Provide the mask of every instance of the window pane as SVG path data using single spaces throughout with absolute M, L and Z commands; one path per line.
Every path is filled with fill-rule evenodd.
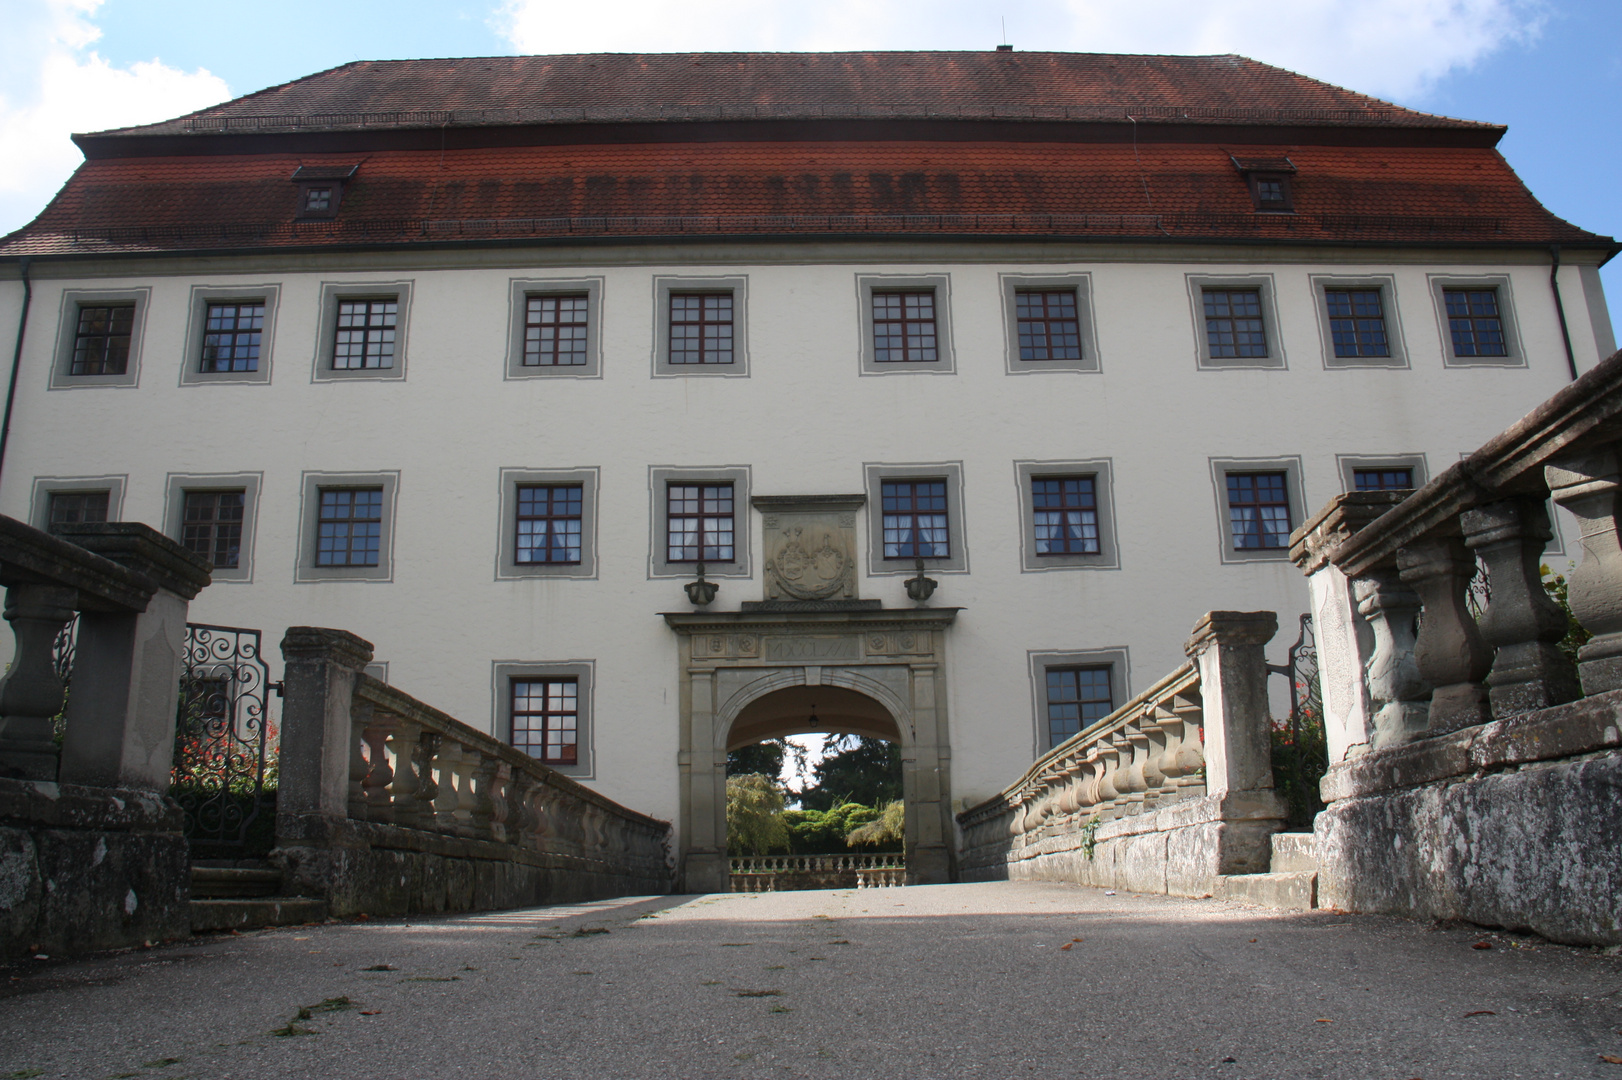
M 729 364 L 733 362 L 733 294 L 684 294 L 672 293 L 670 297 L 669 364 Z
M 48 501 L 48 521 L 50 525 L 81 523 L 103 523 L 108 520 L 110 491 L 51 492 Z
M 725 563 L 735 561 L 733 484 L 670 484 L 667 489 L 667 561 Z
M 189 550 L 208 560 L 213 567 L 220 569 L 238 568 L 245 506 L 245 493 L 241 490 L 217 492 L 185 492 L 182 528 L 182 543 Z
M 1259 290 L 1208 290 L 1204 290 L 1203 297 L 1208 346 L 1212 358 L 1243 358 L 1266 357 L 1268 353 L 1261 309 Z
M 378 566 L 380 556 L 382 493 L 381 488 L 363 489 L 321 489 L 320 498 L 316 560 L 317 566 Z
M 882 519 L 882 536 L 885 559 L 948 558 L 950 551 L 945 482 L 938 480 L 919 481 L 884 481 L 881 485 Z
M 531 296 L 527 297 L 523 362 L 524 366 L 571 366 L 587 364 L 587 347 L 589 298 L 585 294 L 560 296 Z
M 1050 746 L 1057 745 L 1113 712 L 1110 670 L 1108 666 L 1071 668 L 1048 668 L 1046 674 L 1048 719 Z
M 208 304 L 200 371 L 205 372 L 232 372 L 257 371 L 260 356 L 266 306 L 262 303 Z
M 1387 490 L 1408 490 L 1414 488 L 1412 469 L 1394 468 L 1392 469 L 1355 469 L 1353 474 L 1355 490 L 1362 491 Z
M 1286 474 L 1282 472 L 1262 473 L 1229 473 L 1226 478 L 1232 539 L 1235 549 L 1276 549 L 1288 547 L 1291 528 Z
M 1500 314 L 1496 288 L 1464 290 L 1444 290 L 1444 297 L 1454 352 L 1458 356 L 1507 356 L 1507 343 Z
M 393 367 L 399 303 L 393 299 L 340 301 L 334 349 L 333 368 L 340 370 L 384 369 Z
M 879 362 L 935 362 L 938 358 L 933 290 L 912 292 L 874 292 L 871 296 L 875 358 Z
M 1100 546 L 1094 476 L 1060 478 L 1033 478 L 1032 483 L 1032 502 L 1035 527 L 1036 555 L 1100 554 Z
M 578 762 L 578 685 L 575 677 L 557 678 L 513 679 L 511 684 L 512 746 L 548 764 L 572 765 Z
M 1379 289 L 1343 290 L 1329 289 L 1325 294 L 1334 351 L 1337 357 L 1387 357 L 1390 353 Z
M 126 374 L 133 325 L 134 305 L 121 305 L 84 305 L 80 307 L 70 374 L 89 376 Z
M 517 490 L 515 561 L 520 564 L 579 564 L 581 560 L 583 485 L 520 485 Z
M 1080 359 L 1081 353 L 1076 295 L 1073 289 L 1047 291 L 1017 291 L 1015 295 L 1016 316 L 1020 360 L 1049 360 Z

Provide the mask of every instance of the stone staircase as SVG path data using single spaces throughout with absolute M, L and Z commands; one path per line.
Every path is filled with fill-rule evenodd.
M 1272 835 L 1270 873 L 1225 876 L 1218 879 L 1213 895 L 1217 898 L 1258 906 L 1292 910 L 1311 910 L 1317 906 L 1317 885 L 1318 865 L 1314 834 L 1285 832 Z
M 191 927 L 193 932 L 243 930 L 321 922 L 327 918 L 327 906 L 324 900 L 301 897 L 276 896 L 281 886 L 281 871 L 262 860 L 241 860 L 230 863 L 194 863 L 191 868 Z

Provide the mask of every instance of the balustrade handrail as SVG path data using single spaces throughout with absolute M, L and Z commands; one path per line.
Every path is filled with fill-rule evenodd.
M 790 873 L 795 872 L 860 871 L 884 869 L 905 869 L 905 853 L 862 853 L 852 854 L 737 856 L 729 858 L 730 873 Z
M 1057 745 L 1037 759 L 1021 777 L 996 795 L 959 813 L 958 820 L 965 830 L 1008 812 L 1047 786 L 1058 774 L 1057 765 L 1115 734 L 1131 723 L 1153 713 L 1156 704 L 1177 696 L 1199 691 L 1200 677 L 1197 665 L 1189 660 L 1106 716 Z
M 1441 530 L 1451 529 L 1461 513 L 1495 500 L 1519 494 L 1542 495 L 1548 489 L 1541 469 L 1550 459 L 1597 447 L 1622 437 L 1622 354 L 1620 350 L 1526 414 L 1522 419 L 1440 474 L 1363 528 L 1333 546 L 1325 555 L 1344 573 L 1353 578 L 1393 561 L 1398 550 Z M 1291 546 L 1298 546 L 1317 521 L 1316 517 L 1294 532 Z
M 610 815 L 661 833 L 668 829 L 668 823 L 624 806 L 556 771 L 532 757 L 368 674 L 360 673 L 356 678 L 354 700 L 370 705 L 373 709 L 414 722 L 424 730 L 453 740 L 458 744 L 494 758 L 571 798 L 590 804 Z
M 0 515 L 0 583 L 8 586 L 24 584 L 44 584 L 77 590 L 74 610 L 144 611 L 160 584 L 149 576 L 124 566 L 69 541 L 10 517 Z

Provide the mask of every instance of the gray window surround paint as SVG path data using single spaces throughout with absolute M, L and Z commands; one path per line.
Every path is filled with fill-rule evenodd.
M 951 553 L 947 559 L 925 559 L 926 573 L 969 573 L 969 554 L 964 525 L 963 466 L 961 461 L 933 463 L 863 463 L 868 529 L 868 575 L 873 577 L 886 576 L 912 576 L 916 573 L 915 559 L 884 559 L 883 554 L 883 518 L 882 485 L 885 480 L 936 479 L 946 482 L 949 549 Z
M 857 274 L 855 278 L 859 309 L 860 345 L 860 375 L 956 374 L 952 334 L 950 274 Z M 931 362 L 877 362 L 872 307 L 873 291 L 922 291 L 928 289 L 934 293 L 937 352 L 938 360 Z
M 227 383 L 265 385 L 271 382 L 272 351 L 280 289 L 279 284 L 228 286 L 192 285 L 188 302 L 188 318 L 179 384 L 183 386 Z M 206 329 L 207 311 L 211 303 L 234 302 L 263 303 L 265 312 L 257 370 L 249 372 L 204 372 L 200 370 Z
M 657 275 L 653 279 L 654 319 L 654 350 L 652 360 L 652 375 L 656 378 L 706 377 L 741 378 L 749 376 L 748 323 L 748 278 L 744 275 L 713 276 Z M 729 364 L 670 364 L 670 297 L 672 293 L 731 293 L 733 300 L 733 361 Z
M 1203 274 L 1189 273 L 1185 275 L 1195 336 L 1197 367 L 1202 370 L 1286 370 L 1287 364 L 1278 315 L 1274 275 L 1270 273 Z M 1213 358 L 1210 354 L 1202 296 L 1206 289 L 1255 289 L 1259 291 L 1268 356 L 1264 357 Z
M 151 301 L 151 287 L 104 289 L 65 289 L 62 294 L 56 347 L 51 366 L 48 390 L 102 388 L 134 388 L 138 386 L 146 318 Z M 69 375 L 75 350 L 80 305 L 132 303 L 134 307 L 132 322 L 130 349 L 125 373 L 118 375 Z
M 1050 668 L 1101 667 L 1108 666 L 1111 670 L 1111 701 L 1112 711 L 1131 699 L 1129 650 L 1125 645 L 1088 650 L 1062 651 L 1031 650 L 1027 652 L 1033 704 L 1033 756 L 1039 756 L 1054 748 L 1049 739 L 1046 671 Z
M 1423 453 L 1407 453 L 1405 454 L 1369 455 L 1336 454 L 1335 458 L 1344 494 L 1355 491 L 1355 470 L 1408 468 L 1412 470 L 1415 489 L 1424 485 L 1429 479 L 1427 460 Z
M 1506 274 L 1432 274 L 1427 274 L 1427 282 L 1436 316 L 1444 365 L 1448 367 L 1497 367 L 1524 368 L 1528 366 L 1526 355 L 1520 339 L 1510 276 Z M 1502 357 L 1458 357 L 1454 352 L 1445 303 L 1444 290 L 1491 287 L 1497 290 L 1500 319 L 1503 326 L 1507 355 Z
M 1115 570 L 1120 568 L 1113 489 L 1113 459 L 1107 458 L 1066 461 L 1014 461 L 1021 518 L 1021 571 L 1026 573 L 1059 570 Z M 1032 481 L 1039 478 L 1090 476 L 1094 477 L 1100 545 L 1100 554 L 1037 555 L 1036 546 Z
M 295 583 L 313 583 L 342 581 L 368 583 L 389 582 L 393 580 L 393 559 L 399 470 L 342 473 L 305 471 L 301 474 L 298 555 L 294 578 Z M 378 566 L 372 567 L 344 566 L 317 566 L 315 562 L 318 540 L 319 512 L 319 494 L 322 489 L 353 489 L 381 487 L 383 491 L 383 507 Z
M 1579 277 L 1584 303 L 1589 314 L 1590 325 L 1594 338 L 1597 357 L 1601 360 L 1609 357 L 1617 348 L 1612 320 L 1605 300 L 1602 282 L 1598 268 L 1593 266 L 1581 266 Z
M 356 380 L 405 380 L 406 374 L 409 319 L 414 282 L 407 280 L 369 282 L 323 281 L 320 285 L 320 305 L 317 337 L 312 372 L 312 382 L 338 382 Z M 398 305 L 394 362 L 390 368 L 339 370 L 333 368 L 339 302 L 343 300 L 386 299 L 395 299 Z
M 729 563 L 705 563 L 706 578 L 747 579 L 752 577 L 752 511 L 750 502 L 752 475 L 751 466 L 688 467 L 680 466 L 649 466 L 650 536 L 649 579 L 676 578 L 693 578 L 697 564 L 668 561 L 667 488 L 670 483 L 732 483 L 733 489 L 734 561 Z
M 165 534 L 178 543 L 182 543 L 186 492 L 218 492 L 240 490 L 244 493 L 244 510 L 238 568 L 216 568 L 211 571 L 213 583 L 251 583 L 253 576 L 253 551 L 263 472 L 247 472 L 231 474 L 190 474 L 168 473 L 165 483 Z
M 1292 530 L 1301 525 L 1308 511 L 1302 481 L 1302 458 L 1297 455 L 1262 458 L 1209 458 L 1218 514 L 1222 564 L 1236 564 L 1258 562 L 1289 562 L 1288 545 L 1275 549 L 1234 549 L 1227 495 L 1226 477 L 1229 472 L 1286 472 L 1286 490 L 1290 503 L 1290 526 Z
M 374 661 L 366 665 L 364 669 L 365 673 L 386 684 L 388 683 L 389 661 Z
M 50 476 L 34 477 L 30 501 L 31 524 L 43 530 L 48 528 L 49 496 L 56 492 L 70 493 L 89 492 L 105 490 L 109 493 L 108 522 L 122 521 L 122 506 L 128 474 L 110 474 L 98 476 Z
M 596 579 L 598 554 L 597 499 L 600 476 L 599 467 L 580 467 L 569 469 L 545 469 L 501 468 L 500 473 L 500 531 L 495 580 L 519 580 L 539 578 Z M 531 485 L 579 485 L 582 489 L 581 560 L 579 564 L 519 564 L 516 560 L 517 487 Z
M 492 663 L 493 732 L 496 738 L 512 746 L 511 681 L 516 678 L 574 677 L 577 681 L 577 763 L 573 765 L 546 765 L 551 769 L 577 780 L 594 780 L 594 660 L 576 660 L 553 662 L 531 662 L 511 660 L 499 660 Z
M 1314 308 L 1317 314 L 1325 370 L 1357 368 L 1405 369 L 1410 366 L 1400 319 L 1395 276 L 1386 274 L 1344 275 L 1338 274 L 1315 274 L 1309 276 Z M 1339 357 L 1335 356 L 1326 292 L 1332 289 L 1378 289 L 1390 353 L 1388 357 Z
M 1097 343 L 1096 320 L 1093 305 L 1090 272 L 1068 274 L 999 273 L 1005 336 L 1007 374 L 1038 374 L 1058 372 L 1097 373 L 1101 371 L 1100 351 Z M 1058 290 L 1067 288 L 1075 290 L 1082 356 L 1075 360 L 1020 360 L 1019 355 L 1018 324 L 1015 293 L 1022 291 Z
M 602 298 L 605 278 L 599 276 L 578 278 L 510 278 L 509 303 L 509 341 L 504 378 L 508 381 L 541 378 L 602 379 Z M 544 365 L 525 366 L 523 362 L 528 298 L 552 295 L 575 295 L 585 292 L 587 299 L 586 364 L 551 366 Z

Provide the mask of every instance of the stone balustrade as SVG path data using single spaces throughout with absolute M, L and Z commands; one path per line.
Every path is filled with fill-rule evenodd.
M 1308 577 L 1319 654 L 1330 767 L 1322 786 L 1328 809 L 1317 823 L 1322 902 L 1354 910 L 1396 911 L 1532 928 L 1560 940 L 1622 941 L 1613 899 L 1622 883 L 1622 813 L 1613 794 L 1622 772 L 1618 735 L 1622 716 L 1622 546 L 1616 533 L 1622 484 L 1622 354 L 1618 352 L 1415 492 L 1348 493 L 1333 500 L 1292 536 L 1292 558 Z M 1544 587 L 1540 567 L 1552 533 L 1547 506 L 1551 498 L 1580 521 L 1582 562 L 1567 578 L 1570 611 L 1592 636 L 1572 660 L 1561 647 L 1569 621 Z M 1472 613 L 1470 586 L 1479 573 L 1486 578 L 1480 617 Z
M 0 959 L 35 953 L 66 955 L 186 936 L 189 932 L 187 848 L 180 809 L 163 795 L 169 787 L 188 603 L 210 580 L 208 564 L 145 525 L 127 523 L 62 526 L 56 536 L 0 515 L 0 582 L 6 589 L 4 616 L 12 628 L 16 648 L 0 688 L 0 840 L 5 882 L 0 899 Z M 76 613 L 79 617 L 70 695 L 55 665 L 54 646 Z M 56 741 L 55 718 L 63 716 L 61 746 Z
M 1047 878 L 1182 895 L 1210 895 L 1219 876 L 1267 870 L 1270 835 L 1283 826 L 1284 810 L 1272 787 L 1264 646 L 1277 631 L 1277 616 L 1270 612 L 1210 612 L 1199 621 L 1186 648 L 1192 659 L 1110 714 L 1040 757 L 1020 779 L 996 796 L 957 815 L 963 838 L 959 866 L 964 879 Z
M 732 874 L 749 873 L 836 872 L 887 869 L 905 869 L 905 856 L 901 853 L 842 853 L 833 855 L 778 855 L 730 857 L 729 868 Z
M 369 643 L 346 631 L 294 626 L 281 643 L 286 664 L 276 854 L 284 869 L 284 889 L 326 897 L 333 914 L 487 909 L 646 892 L 661 893 L 669 889 L 669 824 L 621 806 L 494 738 L 364 673 L 373 653 Z
M 905 885 L 906 863 L 904 853 L 840 853 L 831 855 L 782 855 L 733 857 L 729 859 L 729 887 L 731 892 L 753 892 L 813 889 L 889 887 Z

